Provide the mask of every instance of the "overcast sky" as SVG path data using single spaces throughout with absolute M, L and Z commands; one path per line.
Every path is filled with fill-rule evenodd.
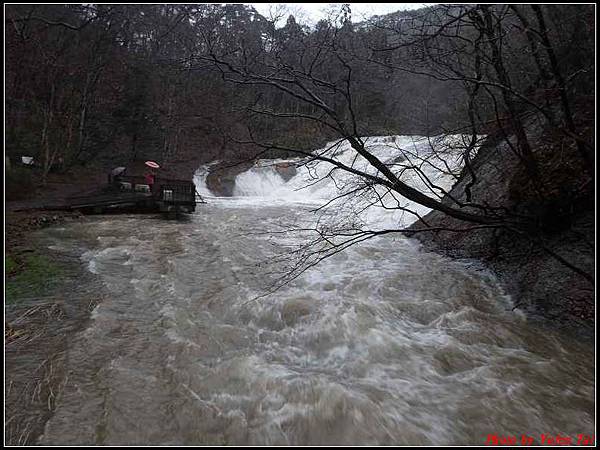
M 341 7 L 342 3 L 337 4 L 329 3 L 250 3 L 258 12 L 264 16 L 269 17 L 270 11 L 275 9 L 279 5 L 285 5 L 289 11 L 285 16 L 286 19 L 290 12 L 298 19 L 298 22 L 312 25 L 316 24 L 319 20 L 327 16 L 327 10 L 333 7 Z M 415 9 L 431 4 L 419 3 L 350 3 L 353 21 L 360 21 L 365 18 L 374 15 L 379 15 L 402 10 Z M 286 22 L 284 18 L 283 24 Z

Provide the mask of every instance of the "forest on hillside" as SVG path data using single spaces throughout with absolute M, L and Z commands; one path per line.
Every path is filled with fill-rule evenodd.
M 541 112 L 563 136 L 576 143 L 587 168 L 591 168 L 592 155 L 588 114 L 593 106 L 594 5 L 499 5 L 435 6 L 354 21 L 350 5 L 343 5 L 312 27 L 300 24 L 283 8 L 266 18 L 250 6 L 238 4 L 158 5 L 55 4 L 51 5 L 7 5 L 5 21 L 6 39 L 6 154 L 12 157 L 33 156 L 42 168 L 42 177 L 56 165 L 61 170 L 92 163 L 103 166 L 148 157 L 163 162 L 186 160 L 243 159 L 255 154 L 258 147 L 239 142 L 273 142 L 282 148 L 314 149 L 326 140 L 346 135 L 403 134 L 434 135 L 458 130 L 467 134 L 518 133 L 520 151 L 528 161 L 533 143 L 527 143 L 521 125 L 529 113 Z

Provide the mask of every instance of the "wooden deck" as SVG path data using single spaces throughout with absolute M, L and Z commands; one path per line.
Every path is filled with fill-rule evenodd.
M 15 211 L 36 210 L 53 210 L 72 211 L 76 210 L 86 213 L 100 214 L 106 212 L 123 211 L 136 213 L 163 212 L 170 217 L 194 212 L 198 201 L 202 203 L 206 203 L 197 193 L 193 182 L 184 180 L 160 179 L 154 184 L 152 192 L 148 192 L 149 187 L 143 177 L 126 176 L 118 180 L 82 194 L 74 195 L 59 200 L 53 204 L 47 203 L 28 206 L 25 205 L 21 208 L 14 208 Z M 121 182 L 126 182 L 126 190 Z
M 90 211 L 94 213 L 101 213 L 107 210 L 127 210 L 133 212 L 163 212 L 171 216 L 183 213 L 191 213 L 195 211 L 196 203 L 196 192 L 194 182 L 182 180 L 162 179 L 156 181 L 151 192 L 143 191 L 150 188 L 141 177 L 126 176 L 121 178 L 113 183 L 105 186 L 98 191 L 87 195 L 73 196 L 67 199 L 69 209 L 74 210 Z M 124 185 L 128 187 L 123 191 Z
M 134 192 L 113 192 L 71 197 L 67 199 L 69 208 L 72 209 L 77 209 L 97 207 L 106 207 L 106 208 L 131 205 L 132 206 L 149 201 L 153 202 L 154 201 L 152 193 Z

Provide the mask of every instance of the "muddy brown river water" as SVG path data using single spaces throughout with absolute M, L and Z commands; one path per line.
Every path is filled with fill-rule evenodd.
M 85 222 L 44 230 L 40 237 L 50 251 L 77 257 L 102 285 L 107 298 L 93 310 L 90 322 L 69 343 L 66 361 L 66 380 L 39 444 L 148 444 L 153 445 L 244 444 L 484 444 L 489 434 L 539 437 L 543 434 L 574 436 L 594 433 L 594 347 L 528 323 L 490 274 L 475 265 L 423 251 L 416 241 L 397 236 L 370 240 L 330 258 L 271 295 L 249 302 L 264 291 L 271 277 L 268 266 L 281 251 L 292 247 L 298 238 L 285 234 L 257 236 L 244 231 L 273 228 L 282 216 L 289 220 L 307 214 L 304 206 L 260 205 L 233 199 L 214 200 L 185 221 L 168 221 L 155 217 L 121 215 L 89 217 Z

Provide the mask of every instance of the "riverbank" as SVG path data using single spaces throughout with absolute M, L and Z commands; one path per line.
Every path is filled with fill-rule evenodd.
M 587 173 L 573 143 L 542 122 L 531 121 L 526 129 L 531 141 L 536 143 L 534 154 L 540 166 L 542 191 L 537 193 L 529 178 L 524 175 L 521 163 L 505 140 L 489 138 L 472 162 L 476 180 L 465 170 L 459 180 L 446 197 L 468 204 L 466 193 L 470 185 L 473 202 L 484 205 L 491 205 L 537 219 L 535 226 L 517 233 L 506 228 L 472 230 L 473 225 L 433 211 L 411 227 L 415 230 L 434 229 L 438 231 L 420 231 L 412 234 L 431 250 L 441 252 L 456 258 L 475 258 L 484 262 L 497 276 L 514 299 L 517 307 L 525 312 L 530 319 L 543 321 L 561 330 L 587 338 L 593 337 L 595 321 L 595 209 L 593 181 Z
M 101 291 L 82 290 L 84 285 L 92 282 L 90 275 L 85 273 L 79 260 L 49 252 L 46 246 L 39 241 L 38 232 L 43 228 L 85 220 L 80 213 L 30 210 L 18 212 L 7 211 L 5 219 L 5 393 L 5 443 L 11 445 L 33 445 L 43 431 L 44 424 L 51 415 L 67 375 L 65 371 L 66 352 L 73 335 L 84 327 L 91 311 L 101 299 Z

